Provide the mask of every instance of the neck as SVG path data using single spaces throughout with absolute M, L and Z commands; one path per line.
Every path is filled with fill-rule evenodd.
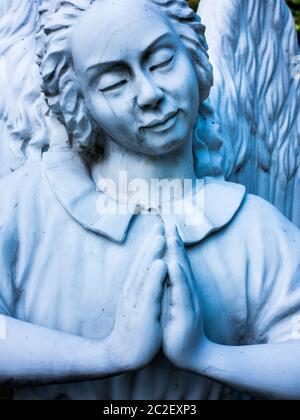
M 124 148 L 111 140 L 108 140 L 104 156 L 100 161 L 95 163 L 92 167 L 92 174 L 94 181 L 98 184 L 100 179 L 110 180 L 118 189 L 123 181 L 122 177 L 126 176 L 126 180 L 127 184 L 138 179 L 150 186 L 153 180 L 179 180 L 183 183 L 185 179 L 195 181 L 196 177 L 193 164 L 192 135 L 189 140 L 181 147 L 166 155 L 156 156 L 143 155 Z

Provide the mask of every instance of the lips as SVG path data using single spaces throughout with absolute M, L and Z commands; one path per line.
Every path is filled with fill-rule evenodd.
M 141 129 L 148 130 L 148 129 L 154 131 L 160 131 L 165 130 L 172 127 L 172 126 L 175 121 L 179 111 L 174 111 L 176 112 L 171 112 L 165 115 L 163 118 L 159 119 L 155 119 L 145 126 L 141 127 Z

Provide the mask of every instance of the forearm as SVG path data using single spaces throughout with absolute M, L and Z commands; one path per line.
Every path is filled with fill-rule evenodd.
M 76 336 L 66 334 L 19 321 L 11 318 L 1 317 L 5 324 L 6 335 L 0 339 L 0 383 L 29 384 L 36 385 L 91 380 L 111 376 L 121 372 L 115 359 L 108 339 L 101 341 L 95 341 Z
M 227 385 L 232 388 L 251 395 L 275 399 L 300 399 L 300 343 L 296 342 L 290 343 L 258 345 L 238 347 L 224 346 L 213 343 L 205 339 L 201 353 L 197 359 L 194 371 L 211 379 Z

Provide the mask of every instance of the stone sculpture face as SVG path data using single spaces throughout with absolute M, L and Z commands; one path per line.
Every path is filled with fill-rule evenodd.
M 199 107 L 199 96 L 198 81 L 194 65 L 190 56 L 167 16 L 155 5 L 143 0 L 137 3 L 129 0 L 114 2 L 108 0 L 94 3 L 76 22 L 71 39 L 71 47 L 74 69 L 82 90 L 87 107 L 94 120 L 114 141 L 127 149 L 149 155 L 163 155 L 179 147 L 184 143 L 192 139 L 191 133 L 196 123 Z

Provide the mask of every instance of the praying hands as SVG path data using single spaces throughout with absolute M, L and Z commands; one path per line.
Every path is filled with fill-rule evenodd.
M 185 248 L 175 228 L 156 229 L 149 235 L 136 261 L 133 265 L 130 274 L 124 287 L 113 332 L 111 336 L 113 349 L 122 349 L 121 366 L 130 366 L 134 369 L 139 369 L 150 363 L 161 347 L 169 360 L 178 367 L 187 370 L 192 370 L 194 356 L 198 355 L 201 346 L 201 342 L 204 337 L 202 315 L 196 284 Z

